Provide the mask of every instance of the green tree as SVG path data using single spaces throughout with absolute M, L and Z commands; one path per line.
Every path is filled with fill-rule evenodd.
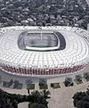
M 78 92 L 74 94 L 73 98 L 73 100 L 74 98 L 73 103 L 76 108 L 89 108 L 89 90 L 88 88 L 86 92 Z

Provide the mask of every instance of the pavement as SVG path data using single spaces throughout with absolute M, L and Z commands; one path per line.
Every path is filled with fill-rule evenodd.
M 51 98 L 48 100 L 49 102 L 48 108 L 74 108 L 73 103 L 73 99 L 72 98 L 75 93 L 81 91 L 86 91 L 87 87 L 88 89 L 89 82 L 83 82 L 83 83 L 78 85 L 76 84 L 72 87 L 66 87 L 55 89 L 49 88 L 49 90 L 51 94 Z M 16 89 L 2 88 L 0 89 L 4 89 L 2 90 L 6 91 L 13 94 L 13 93 L 20 94 L 25 95 L 23 94 L 28 95 L 27 90 L 25 89 L 18 90 Z M 18 107 L 21 108 L 27 108 L 27 104 L 29 103 L 24 103 L 26 104 L 22 104 Z M 22 106 L 24 107 L 19 107 Z

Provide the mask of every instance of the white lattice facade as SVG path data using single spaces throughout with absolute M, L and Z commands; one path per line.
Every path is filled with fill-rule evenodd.
M 86 31 L 79 28 L 65 27 L 41 27 L 43 28 L 35 27 L 24 27 L 20 26 L 22 27 L 11 27 L 1 28 L 0 31 L 0 69 L 3 70 L 8 73 L 23 76 L 47 76 L 59 76 L 63 74 L 78 72 L 86 67 L 89 62 L 89 43 L 88 39 L 89 33 Z M 33 37 L 29 38 L 30 37 L 25 38 L 25 41 L 21 41 L 24 42 L 28 40 L 29 40 L 25 45 L 24 49 L 20 49 L 18 45 L 18 40 L 21 33 L 25 32 L 26 31 L 30 33 L 29 37 L 32 34 Z M 63 37 L 65 40 L 66 45 L 63 50 L 59 47 L 63 45 L 63 43 L 62 45 L 63 39 L 61 38 L 55 37 L 55 32 L 57 37 L 59 35 L 56 33 L 60 33 Z M 51 37 L 50 33 L 53 35 L 51 39 Z M 38 35 L 36 39 L 36 34 L 41 36 L 39 36 Z M 34 42 L 33 38 L 34 36 L 35 40 Z M 38 38 L 42 38 L 41 40 Z M 48 33 L 48 35 L 45 34 Z M 37 38 L 37 43 L 36 41 Z M 59 42 L 54 42 L 57 41 Z M 35 33 L 35 37 L 34 35 Z M 62 43 L 61 41 L 62 39 Z M 37 44 L 37 48 L 36 46 Z M 40 46 L 41 44 L 41 48 Z

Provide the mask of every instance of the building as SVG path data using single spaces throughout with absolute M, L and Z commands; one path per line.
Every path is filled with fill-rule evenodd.
M 79 28 L 73 27 L 62 26 L 52 27 L 31 27 L 25 26 L 27 27 L 19 26 L 17 26 L 13 27 L 9 27 L 1 28 L 0 31 L 0 61 L 1 79 L 9 84 L 4 85 L 8 87 L 14 82 L 11 80 L 15 80 L 16 85 L 14 84 L 15 86 L 20 85 L 16 88 L 22 87 L 23 84 L 25 88 L 27 83 L 34 84 L 42 83 L 46 83 L 50 84 L 51 83 L 64 81 L 64 80 L 67 76 L 71 76 L 72 78 L 77 74 L 86 72 L 89 65 L 89 33 L 85 30 Z M 9 81 L 7 80 L 10 79 Z

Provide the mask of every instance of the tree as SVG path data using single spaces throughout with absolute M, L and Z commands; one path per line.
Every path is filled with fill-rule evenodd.
M 0 108 L 3 106 L 5 108 L 7 108 L 8 105 L 9 108 L 13 108 L 11 107 L 16 108 L 18 107 L 16 106 L 20 103 L 25 102 L 29 102 L 30 104 L 28 105 L 32 105 L 33 104 L 34 108 L 35 108 L 36 105 L 36 107 L 37 108 L 48 108 L 48 103 L 47 99 L 50 98 L 49 95 L 50 94 L 49 91 L 44 90 L 43 92 L 39 92 L 39 91 L 32 92 L 32 94 L 27 95 L 29 96 L 23 95 L 17 94 L 19 95 L 15 94 L 12 94 L 5 92 L 4 91 L 0 89 L 0 105 L 1 107 Z M 34 104 L 35 102 L 36 104 L 35 106 Z M 9 106 L 12 105 L 12 107 Z M 3 104 L 4 103 L 6 104 Z
M 80 75 L 76 75 L 75 77 L 75 81 L 77 84 L 81 84 L 83 81 L 82 80 L 82 76 Z
M 89 73 L 84 73 L 83 76 L 86 80 L 87 81 L 89 81 Z
M 43 90 L 41 93 L 41 94 L 45 99 L 49 99 L 50 98 L 49 94 L 50 96 L 50 92 L 46 90 Z
M 39 91 L 32 92 L 32 100 L 30 95 L 29 97 L 30 99 L 30 102 L 35 103 L 43 104 L 43 105 L 47 107 L 48 105 L 47 99 L 50 98 L 49 95 L 50 94 L 49 91 L 44 90 L 41 92 L 37 92 Z
M 64 83 L 66 87 L 71 86 L 73 86 L 74 85 L 72 79 L 73 78 L 67 77 L 64 82 Z
M 73 103 L 76 108 L 89 108 L 89 90 L 88 88 L 86 92 L 78 92 L 74 94 L 73 98 L 73 100 L 74 98 Z

